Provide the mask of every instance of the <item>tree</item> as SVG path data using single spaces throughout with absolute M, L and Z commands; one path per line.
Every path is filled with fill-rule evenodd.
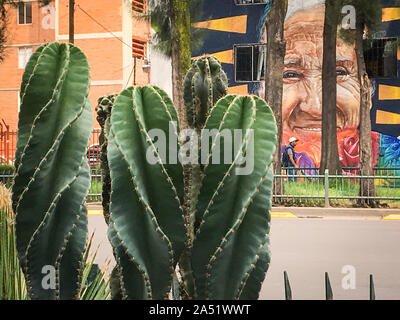
M 359 133 L 360 171 L 361 175 L 365 176 L 374 174 L 373 165 L 371 130 L 371 123 L 370 110 L 372 106 L 371 95 L 372 90 L 370 80 L 367 73 L 365 63 L 363 42 L 366 35 L 370 36 L 376 31 L 378 31 L 382 20 L 381 19 L 382 5 L 381 0 L 372 0 L 368 1 L 356 0 L 346 0 L 344 4 L 353 6 L 355 9 L 355 30 L 348 29 L 348 30 L 341 29 L 340 34 L 341 38 L 349 43 L 355 44 L 355 48 L 356 52 L 358 69 L 358 78 L 360 85 L 360 118 Z M 359 206 L 366 206 L 375 207 L 379 205 L 378 201 L 365 198 L 376 196 L 376 191 L 375 184 L 373 179 L 360 179 L 360 197 L 357 202 Z M 395 1 L 396 6 L 400 4 L 400 1 Z
M 285 53 L 286 51 L 286 41 L 284 38 L 284 24 L 288 6 L 288 0 L 284 0 L 282 1 L 272 1 L 271 7 L 266 20 L 267 44 L 266 66 L 265 89 L 265 99 L 273 111 L 276 119 L 278 130 L 278 135 L 277 148 L 273 158 L 274 168 L 274 172 L 278 175 L 282 173 L 281 166 L 282 123 L 282 117 L 283 75 Z M 274 194 L 283 194 L 283 179 L 275 179 Z
M 203 43 L 204 30 L 191 27 L 191 20 L 199 20 L 202 14 L 202 0 L 152 0 L 148 3 L 151 9 L 147 18 L 151 20 L 152 27 L 155 32 L 154 39 L 154 48 L 166 56 L 171 58 L 172 74 L 173 99 L 180 119 L 181 127 L 186 127 L 186 113 L 184 108 L 183 95 L 183 82 L 185 74 L 189 70 L 191 61 L 191 52 L 200 47 Z
M 371 33 L 376 29 L 381 19 L 381 15 L 382 9 L 380 0 L 372 0 L 368 1 L 354 0 L 350 2 L 356 8 L 356 20 L 355 41 L 358 69 L 358 76 L 360 84 L 360 169 L 361 175 L 374 175 L 372 159 L 371 122 L 370 111 L 372 102 L 371 99 L 371 86 L 366 69 L 363 46 L 364 33 L 366 29 Z M 379 203 L 375 200 L 361 198 L 367 196 L 372 197 L 376 196 L 375 184 L 373 179 L 360 179 L 360 197 L 358 200 L 358 205 L 375 207 Z
M 8 7 L 11 6 L 16 7 L 23 2 L 20 0 L 0 0 L 0 62 L 2 62 L 4 58 L 5 43 L 7 42 L 7 29 L 8 19 L 7 15 Z M 39 0 L 40 4 L 40 5 L 45 6 L 43 5 L 48 5 L 53 0 Z
M 339 158 L 337 138 L 337 84 L 336 65 L 337 27 L 339 23 L 339 17 L 341 13 L 341 0 L 326 0 L 325 5 L 325 17 L 323 39 L 323 55 L 322 78 L 322 137 L 320 170 L 320 174 L 324 174 L 325 170 L 328 169 L 330 173 L 341 173 L 342 166 Z

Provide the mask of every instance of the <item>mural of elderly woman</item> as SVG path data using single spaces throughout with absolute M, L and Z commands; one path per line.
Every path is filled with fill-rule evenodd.
M 287 44 L 283 76 L 283 95 L 282 112 L 283 130 L 282 145 L 287 144 L 290 137 L 295 136 L 301 140 L 297 147 L 297 151 L 306 153 L 318 168 L 320 162 L 322 125 L 322 71 L 323 51 L 324 5 L 322 0 L 289 0 L 289 7 L 284 30 Z M 359 160 L 358 144 L 359 140 L 358 136 L 360 97 L 360 88 L 357 71 L 357 62 L 355 48 L 338 38 L 337 45 L 337 128 L 339 156 L 344 166 L 358 166 Z M 373 143 L 374 165 L 377 164 L 379 153 L 379 133 L 372 133 Z M 264 91 L 263 85 L 258 93 L 262 96 Z

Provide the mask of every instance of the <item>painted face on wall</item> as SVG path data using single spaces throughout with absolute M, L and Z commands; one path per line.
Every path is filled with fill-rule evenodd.
M 322 76 L 323 52 L 324 6 L 298 11 L 285 22 L 285 37 L 287 41 L 287 45 L 283 78 L 283 104 L 282 108 L 283 132 L 290 132 L 299 137 L 307 137 L 320 138 L 322 122 Z M 353 46 L 346 44 L 338 38 L 337 51 L 337 119 L 338 133 L 348 129 L 357 129 L 359 122 L 360 88 L 357 73 L 356 53 Z

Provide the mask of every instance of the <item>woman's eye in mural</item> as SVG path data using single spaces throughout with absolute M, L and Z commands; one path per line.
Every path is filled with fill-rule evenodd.
M 346 68 L 341 67 L 337 67 L 336 72 L 338 82 L 339 81 L 345 81 L 349 75 L 350 74 Z
M 291 81 L 297 81 L 303 78 L 304 76 L 301 74 L 295 71 L 285 71 L 283 75 L 283 79 L 286 80 L 284 79 Z

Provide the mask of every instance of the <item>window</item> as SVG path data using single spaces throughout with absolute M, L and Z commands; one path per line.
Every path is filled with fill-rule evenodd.
M 235 63 L 235 82 L 255 82 L 260 81 L 264 79 L 264 63 L 266 55 L 266 44 L 254 44 L 252 45 L 237 45 L 234 47 Z
M 20 69 L 24 69 L 32 54 L 32 47 L 20 47 L 18 50 L 18 68 Z
M 132 0 L 132 7 L 133 11 L 139 12 L 142 13 L 146 13 L 147 9 L 147 0 Z
M 135 37 L 133 38 L 132 39 L 132 56 L 140 59 L 144 59 L 147 55 L 147 40 Z
M 258 4 L 265 4 L 270 2 L 270 0 L 235 0 L 235 5 L 241 5 Z
M 368 76 L 374 78 L 397 78 L 397 56 L 398 40 L 395 38 L 387 38 L 385 39 L 368 39 L 364 41 L 364 54 Z
M 32 3 L 30 2 L 22 2 L 18 4 L 18 24 L 22 25 L 23 24 L 31 24 L 32 22 Z

